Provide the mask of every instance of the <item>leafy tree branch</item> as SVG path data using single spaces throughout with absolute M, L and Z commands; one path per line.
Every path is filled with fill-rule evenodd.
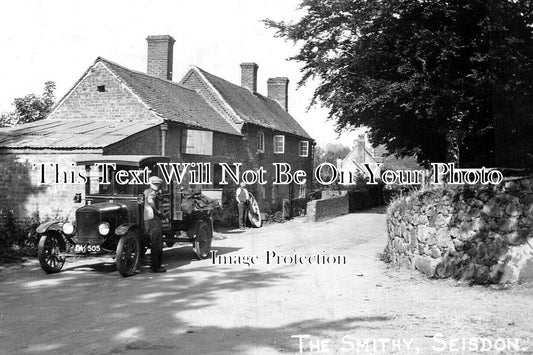
M 374 145 L 384 144 L 389 152 L 401 156 L 416 155 L 421 163 L 433 161 L 459 161 L 463 164 L 492 164 L 494 159 L 494 126 L 499 120 L 519 127 L 521 123 L 508 117 L 520 117 L 531 108 L 533 100 L 533 2 L 529 0 L 422 0 L 304 0 L 300 6 L 306 13 L 297 23 L 264 20 L 267 26 L 275 29 L 278 36 L 301 44 L 299 53 L 290 59 L 303 63 L 301 85 L 313 78 L 318 79 L 319 85 L 314 93 L 313 103 L 319 101 L 329 109 L 329 117 L 337 122 L 337 131 L 365 126 L 370 128 L 370 138 Z

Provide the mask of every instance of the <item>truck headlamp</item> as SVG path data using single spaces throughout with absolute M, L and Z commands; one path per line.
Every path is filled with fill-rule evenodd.
M 74 233 L 75 229 L 74 225 L 72 223 L 68 222 L 63 225 L 63 232 L 68 235 L 72 235 Z
M 110 225 L 106 222 L 102 222 L 98 227 L 99 233 L 104 236 L 109 234 L 110 230 Z

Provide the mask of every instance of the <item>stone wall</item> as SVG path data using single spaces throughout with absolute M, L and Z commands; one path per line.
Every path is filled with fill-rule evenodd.
M 77 179 L 77 173 L 83 171 L 83 167 L 72 166 L 73 161 L 85 155 L 73 151 L 66 154 L 31 152 L 4 154 L 0 154 L 0 226 L 4 223 L 7 215 L 10 211 L 18 221 L 25 221 L 30 219 L 38 213 L 41 220 L 54 219 L 64 219 L 72 216 L 73 211 L 82 204 L 73 202 L 74 194 L 79 193 L 84 194 L 84 184 L 71 183 L 72 171 Z M 62 170 L 59 174 L 59 183 L 55 183 L 55 171 L 49 164 L 58 164 Z M 45 164 L 45 184 L 41 184 L 42 172 L 43 172 L 41 164 Z M 66 175 L 62 172 L 67 172 L 67 183 L 63 183 Z
M 467 186 L 438 188 L 422 191 L 417 191 L 408 196 L 397 199 L 389 205 L 387 218 L 388 240 L 386 252 L 393 263 L 419 270 L 428 276 L 442 278 L 453 277 L 478 283 L 513 283 L 533 280 L 533 178 L 522 178 L 508 179 L 498 186 Z
M 306 222 L 315 222 L 332 218 L 340 216 L 348 213 L 349 211 L 348 195 L 344 195 L 342 196 L 322 199 L 318 200 L 314 200 L 307 203 L 307 209 Z

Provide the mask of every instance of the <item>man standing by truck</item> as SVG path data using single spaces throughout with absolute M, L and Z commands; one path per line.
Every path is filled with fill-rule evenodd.
M 239 217 L 238 215 L 239 227 L 241 230 L 245 229 L 246 223 L 246 218 L 248 210 L 248 206 L 249 194 L 246 188 L 246 184 L 243 182 L 241 182 L 240 187 L 236 191 L 236 200 L 238 204 L 238 209 Z
M 145 230 L 149 233 L 151 241 L 151 272 L 159 273 L 166 272 L 165 268 L 161 266 L 163 253 L 162 226 L 163 213 L 160 209 L 161 199 L 161 185 L 164 181 L 162 179 L 156 176 L 151 176 L 148 181 L 149 181 L 150 187 L 144 191 L 144 197 L 145 201 L 144 206 L 144 216 Z

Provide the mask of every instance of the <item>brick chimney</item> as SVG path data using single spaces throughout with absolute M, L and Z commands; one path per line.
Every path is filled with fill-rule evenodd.
M 153 35 L 146 38 L 148 44 L 147 67 L 147 74 L 153 76 L 168 80 L 172 80 L 173 62 L 173 46 L 175 41 L 170 35 Z
M 289 79 L 285 77 L 277 77 L 275 78 L 271 78 L 267 80 L 267 96 L 271 99 L 275 100 L 288 112 L 288 87 Z
M 240 63 L 241 69 L 241 86 L 253 92 L 257 92 L 257 78 L 258 64 L 251 62 L 246 63 Z

